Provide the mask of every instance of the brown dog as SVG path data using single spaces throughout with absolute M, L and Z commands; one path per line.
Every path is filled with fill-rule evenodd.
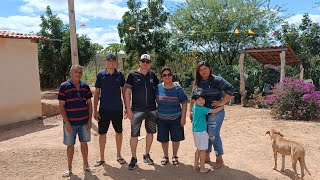
M 298 174 L 296 168 L 297 161 L 299 161 L 301 170 L 301 180 L 304 178 L 304 169 L 311 175 L 305 163 L 305 151 L 303 147 L 299 143 L 289 140 L 285 139 L 282 134 L 274 129 L 270 129 L 272 130 L 266 132 L 266 134 L 269 134 L 271 138 L 272 142 L 272 147 L 274 154 L 274 158 L 275 164 L 273 169 L 276 170 L 277 166 L 277 153 L 280 153 L 282 156 L 282 166 L 281 171 L 284 172 L 285 160 L 285 156 L 291 156 L 292 163 L 292 167 L 294 171 L 296 180 L 298 179 Z

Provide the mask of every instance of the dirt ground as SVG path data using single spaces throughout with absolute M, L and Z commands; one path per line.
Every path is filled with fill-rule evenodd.
M 225 153 L 224 158 L 226 166 L 212 172 L 205 174 L 193 172 L 192 167 L 195 149 L 192 135 L 190 119 L 185 128 L 186 139 L 181 144 L 179 154 L 180 165 L 174 166 L 170 163 L 165 166 L 161 166 L 160 162 L 163 155 L 160 143 L 154 140 L 151 151 L 151 157 L 155 160 L 155 165 L 147 165 L 142 162 L 142 157 L 145 147 L 145 138 L 138 142 L 138 169 L 128 171 L 128 164 L 122 165 L 116 162 L 116 152 L 114 136 L 114 131 L 111 127 L 108 136 L 106 151 L 106 163 L 103 167 L 98 167 L 94 173 L 84 173 L 82 170 L 82 162 L 79 142 L 76 143 L 75 153 L 73 167 L 73 174 L 70 179 L 212 179 L 227 180 L 274 179 L 294 179 L 290 158 L 286 157 L 286 168 L 284 174 L 272 169 L 274 163 L 273 158 L 270 138 L 264 134 L 269 128 L 275 128 L 283 133 L 287 138 L 300 142 L 304 147 L 306 151 L 306 164 L 312 175 L 306 174 L 305 179 L 320 179 L 320 121 L 316 122 L 306 122 L 275 120 L 269 115 L 271 111 L 251 108 L 245 108 L 235 105 L 226 107 L 226 118 L 222 127 L 221 135 L 223 140 Z M 62 179 L 61 175 L 66 169 L 67 164 L 66 159 L 66 148 L 62 142 L 63 133 L 62 128 L 62 120 L 61 116 L 55 116 L 50 118 L 46 118 L 42 120 L 34 120 L 0 127 L 0 171 L 1 179 Z M 95 121 L 91 132 L 92 134 L 92 140 L 89 144 L 89 160 L 92 165 L 99 156 L 98 143 L 97 124 Z M 130 130 L 129 122 L 126 118 L 124 121 L 124 137 L 122 155 L 128 161 L 131 159 L 129 143 Z M 281 159 L 278 155 L 278 170 L 280 169 L 281 163 Z M 145 132 L 143 128 L 141 132 L 143 136 Z M 300 168 L 298 164 L 299 173 Z

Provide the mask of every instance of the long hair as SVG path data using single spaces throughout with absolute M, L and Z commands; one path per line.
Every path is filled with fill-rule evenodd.
M 212 70 L 208 62 L 204 61 L 202 61 L 198 63 L 195 70 L 195 76 L 194 87 L 192 88 L 196 88 L 201 80 L 202 80 L 202 78 L 199 72 L 200 72 L 200 70 L 201 66 L 205 66 L 209 68 L 210 70 L 209 80 L 210 79 L 212 78 Z

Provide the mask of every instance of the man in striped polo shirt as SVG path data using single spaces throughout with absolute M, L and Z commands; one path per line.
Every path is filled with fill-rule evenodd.
M 91 135 L 90 133 L 92 117 L 92 104 L 91 99 L 92 95 L 89 85 L 82 81 L 81 80 L 83 70 L 82 66 L 78 65 L 73 65 L 70 70 L 70 75 L 71 79 L 64 82 L 60 85 L 58 98 L 59 104 L 60 113 L 63 119 L 64 125 L 63 124 L 64 135 L 63 142 L 67 147 L 68 170 L 63 174 L 63 177 L 69 177 L 72 173 L 72 163 L 74 152 L 74 146 L 77 134 L 78 134 L 80 143 L 83 160 L 83 168 L 85 171 L 89 171 L 93 170 L 89 167 L 88 160 L 88 147 L 87 142 L 91 141 Z

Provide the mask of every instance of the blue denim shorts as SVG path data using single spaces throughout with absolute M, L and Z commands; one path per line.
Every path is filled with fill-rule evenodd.
M 86 124 L 84 125 L 72 125 L 72 131 L 71 133 L 67 133 L 65 123 L 63 126 L 64 136 L 63 143 L 66 145 L 70 146 L 75 144 L 76 136 L 78 133 L 79 141 L 82 142 L 89 142 L 91 139 L 91 135 L 90 130 L 86 130 Z

